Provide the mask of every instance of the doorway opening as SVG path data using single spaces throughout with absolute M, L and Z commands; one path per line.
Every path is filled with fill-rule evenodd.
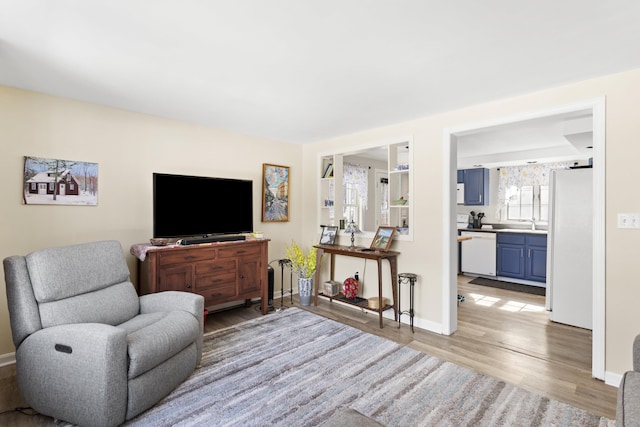
M 445 129 L 443 141 L 443 150 L 445 161 L 443 169 L 444 178 L 443 225 L 445 232 L 443 236 L 443 278 L 442 282 L 443 298 L 443 312 L 442 325 L 444 334 L 451 334 L 457 330 L 457 246 L 456 239 L 457 233 L 456 220 L 456 173 L 458 165 L 458 139 L 464 135 L 489 129 L 496 126 L 511 125 L 530 120 L 589 110 L 592 116 L 594 180 L 593 193 L 594 206 L 593 235 L 593 313 L 592 377 L 604 380 L 605 368 L 604 352 L 605 288 L 605 225 L 604 221 L 605 199 L 605 107 L 604 98 L 596 99 L 524 115 L 504 118 L 485 123 L 465 125 L 450 129 Z

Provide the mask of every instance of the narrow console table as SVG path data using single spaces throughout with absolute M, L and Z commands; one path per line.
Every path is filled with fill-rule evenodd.
M 378 280 L 378 294 L 380 305 L 379 309 L 373 309 L 357 304 L 359 307 L 379 313 L 379 321 L 380 328 L 383 328 L 383 311 L 393 308 L 394 312 L 394 318 L 397 322 L 397 287 L 395 286 L 397 275 L 397 256 L 401 253 L 392 251 L 374 251 L 367 248 L 332 245 L 316 245 L 317 253 L 317 267 L 314 280 L 314 305 L 317 306 L 320 282 L 320 270 L 321 260 L 324 253 L 330 254 L 330 280 L 334 280 L 335 266 L 335 255 L 352 257 L 375 260 L 377 262 Z M 382 293 L 382 260 L 387 260 L 390 267 L 391 285 L 393 297 L 392 304 L 383 306 L 382 305 L 383 298 Z M 341 299 L 342 302 L 349 302 Z M 332 299 L 334 299 L 330 296 L 326 296 Z
M 205 307 L 244 299 L 247 306 L 253 298 L 261 298 L 262 314 L 268 314 L 268 239 L 253 239 L 244 241 L 216 242 L 190 246 L 175 246 L 156 247 L 142 244 L 132 246 L 131 251 L 139 260 L 138 270 L 140 293 L 145 294 L 171 290 L 176 290 L 196 293 L 205 296 Z

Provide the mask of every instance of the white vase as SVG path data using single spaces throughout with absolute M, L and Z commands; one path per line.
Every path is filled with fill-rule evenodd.
M 298 278 L 298 294 L 301 307 L 302 306 L 309 306 L 311 302 L 312 291 L 313 287 L 313 278 Z

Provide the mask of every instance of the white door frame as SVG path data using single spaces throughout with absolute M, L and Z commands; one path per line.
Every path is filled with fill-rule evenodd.
M 442 289 L 443 301 L 442 329 L 444 334 L 449 335 L 457 330 L 457 246 L 456 239 L 457 231 L 455 222 L 456 204 L 457 135 L 489 127 L 583 110 L 591 110 L 593 115 L 594 212 L 593 231 L 593 322 L 592 345 L 592 377 L 605 380 L 605 252 L 605 191 L 605 96 L 582 102 L 513 117 L 508 117 L 488 122 L 469 124 L 443 130 L 443 239 L 442 243 L 443 263 Z

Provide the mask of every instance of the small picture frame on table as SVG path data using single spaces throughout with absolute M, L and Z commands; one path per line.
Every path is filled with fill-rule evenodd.
M 384 251 L 388 251 L 394 236 L 396 232 L 396 228 L 387 226 L 380 226 L 377 231 L 371 244 L 370 249 L 375 250 Z
M 321 245 L 334 245 L 336 237 L 338 230 L 338 226 L 322 226 L 322 231 L 319 243 Z

